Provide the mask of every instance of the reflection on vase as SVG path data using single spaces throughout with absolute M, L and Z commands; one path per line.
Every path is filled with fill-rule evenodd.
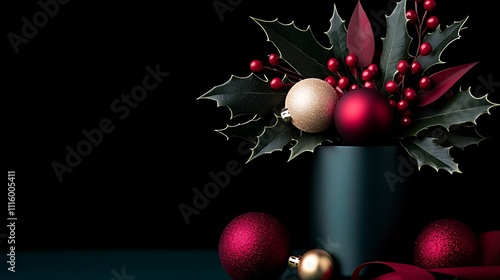
M 405 187 L 405 179 L 408 174 L 402 174 L 401 159 L 398 146 L 320 146 L 315 153 L 312 166 L 310 238 L 311 246 L 322 247 L 334 257 L 337 273 L 343 276 L 350 276 L 356 267 L 367 261 L 382 260 L 386 257 L 388 245 L 395 234 L 400 212 L 407 191 Z

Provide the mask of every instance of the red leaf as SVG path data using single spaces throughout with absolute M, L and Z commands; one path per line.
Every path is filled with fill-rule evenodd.
M 358 62 L 357 66 L 361 68 L 365 67 L 371 63 L 373 58 L 375 48 L 375 44 L 373 32 L 371 24 L 359 0 L 352 15 L 349 23 L 347 35 L 347 45 L 349 52 L 354 54 L 358 57 Z
M 433 88 L 429 90 L 422 91 L 419 96 L 416 102 L 417 106 L 424 106 L 429 104 L 437 100 L 451 88 L 462 76 L 474 66 L 478 62 L 474 62 L 449 68 L 435 73 L 429 76 L 433 84 Z

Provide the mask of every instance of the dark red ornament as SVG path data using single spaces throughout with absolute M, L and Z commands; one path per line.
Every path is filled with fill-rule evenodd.
M 417 266 L 428 269 L 437 268 L 472 266 L 478 265 L 480 260 L 480 247 L 479 238 L 471 228 L 463 222 L 453 219 L 440 219 L 428 225 L 421 231 L 416 240 L 414 248 L 414 262 Z
M 336 105 L 334 115 L 334 119 L 336 127 L 339 133 L 348 143 L 356 145 L 363 144 L 376 144 L 381 142 L 386 139 L 392 128 L 393 122 L 393 110 L 387 98 L 381 93 L 373 89 L 367 88 L 358 88 L 348 92 L 340 98 Z
M 236 280 L 265 279 L 278 279 L 283 273 L 288 265 L 288 259 L 291 254 L 291 238 L 285 226 L 276 218 L 270 214 L 259 212 L 249 212 L 240 215 L 233 219 L 224 229 L 219 241 L 219 258 L 224 269 L 232 279 Z

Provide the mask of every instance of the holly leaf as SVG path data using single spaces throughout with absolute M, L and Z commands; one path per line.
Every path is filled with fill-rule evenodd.
M 470 123 L 476 124 L 476 121 L 478 117 L 484 114 L 490 114 L 489 110 L 493 107 L 500 105 L 489 101 L 486 95 L 479 97 L 475 97 L 471 94 L 470 87 L 465 90 L 460 89 L 453 97 L 441 106 L 433 106 L 421 107 L 421 110 L 416 110 L 412 115 L 413 123 L 411 127 L 406 130 L 402 130 L 400 134 L 402 136 L 415 136 L 424 129 L 440 125 L 448 129 L 453 125 L 459 124 Z
M 442 31 L 439 25 L 434 32 L 429 33 L 424 37 L 423 41 L 429 42 L 432 47 L 432 51 L 429 55 L 425 56 L 419 56 L 417 60 L 421 65 L 424 72 L 432 66 L 438 64 L 442 64 L 446 62 L 441 61 L 441 56 L 446 47 L 454 41 L 459 39 L 461 30 L 465 29 L 464 25 L 468 17 L 466 18 L 460 21 L 456 21 L 451 25 L 445 27 Z
M 472 145 L 479 145 L 479 143 L 487 138 L 480 135 L 477 131 L 475 125 L 470 126 L 464 125 L 460 125 L 446 133 L 444 137 L 443 137 L 449 144 L 462 150 L 466 147 Z
M 448 130 L 440 126 L 429 129 L 422 132 L 422 135 L 428 137 L 436 137 L 436 143 L 444 147 L 448 147 L 453 146 L 458 148 L 462 150 L 466 147 L 472 145 L 478 145 L 479 143 L 487 138 L 482 136 L 478 133 L 476 129 L 476 125 L 470 124 L 462 124 L 460 125 L 454 125 Z
M 433 168 L 437 171 L 441 169 L 448 171 L 451 174 L 455 172 L 462 173 L 459 169 L 458 165 L 450 155 L 450 151 L 451 147 L 444 147 L 436 143 L 435 138 L 420 136 L 410 139 L 402 139 L 400 142 L 401 146 L 415 159 L 419 170 L 425 165 L 427 165 Z
M 274 114 L 275 118 L 275 123 L 269 126 L 265 126 L 263 132 L 257 138 L 257 142 L 255 146 L 251 150 L 251 154 L 247 161 L 247 163 L 262 155 L 266 154 L 270 154 L 275 151 L 282 151 L 284 147 L 288 145 L 292 140 L 300 134 L 300 130 L 293 126 L 287 123 L 280 117 Z
M 288 24 L 283 24 L 276 19 L 272 21 L 268 21 L 255 18 L 252 18 L 264 31 L 267 37 L 267 40 L 274 44 L 283 60 L 287 62 L 292 68 L 305 77 L 314 77 L 323 78 L 330 74 L 326 66 L 328 60 L 331 56 L 330 50 L 321 45 L 314 36 L 309 26 L 304 30 L 297 28 L 293 21 Z
M 387 24 L 385 37 L 382 40 L 382 50 L 380 58 L 380 66 L 382 78 L 382 85 L 385 85 L 386 82 L 393 79 L 395 74 L 397 71 L 397 64 L 400 60 L 409 58 L 410 56 L 408 52 L 409 46 L 412 40 L 408 33 L 407 27 L 406 8 L 406 0 L 400 0 L 390 15 L 385 17 Z M 385 92 L 385 87 L 381 86 L 380 88 Z
M 475 65 L 478 63 L 477 62 L 451 67 L 435 73 L 429 76 L 433 84 L 432 89 L 420 92 L 418 98 L 415 103 L 418 106 L 424 106 L 429 104 L 435 101 L 441 97 L 445 93 L 468 71 Z
M 358 59 L 357 66 L 363 68 L 369 65 L 372 61 L 375 49 L 375 44 L 373 32 L 371 24 L 359 0 L 352 15 L 349 23 L 347 35 L 347 44 L 349 52 L 355 55 Z
M 291 153 L 288 161 L 290 161 L 299 155 L 305 152 L 313 152 L 316 147 L 321 145 L 325 142 L 333 142 L 334 137 L 330 131 L 332 130 L 328 130 L 320 133 L 311 133 L 301 132 L 299 136 L 294 139 L 295 143 L 290 149 Z
M 333 57 L 337 58 L 341 62 L 345 61 L 345 59 L 349 53 L 347 45 L 347 30 L 345 26 L 345 20 L 342 19 L 338 13 L 337 9 L 334 3 L 334 10 L 332 16 L 330 20 L 330 26 L 329 30 L 324 33 L 328 36 L 332 51 L 333 51 Z M 343 68 L 341 72 L 346 73 L 350 73 L 349 69 L 346 67 L 345 63 L 340 63 L 341 67 Z
M 279 90 L 273 90 L 269 85 L 267 78 L 263 79 L 252 73 L 245 77 L 240 77 L 232 75 L 228 81 L 215 87 L 196 99 L 208 99 L 217 101 L 217 107 L 224 106 L 230 109 L 230 119 L 243 114 L 255 114 L 260 116 L 264 116 L 276 107 L 283 108 L 288 88 L 285 87 Z
M 227 125 L 225 128 L 216 130 L 215 131 L 225 136 L 227 140 L 232 137 L 238 137 L 243 139 L 249 142 L 256 142 L 257 135 L 261 134 L 264 126 L 265 126 L 265 122 L 263 118 L 259 117 L 258 115 L 254 115 L 251 119 L 245 122 L 234 125 Z

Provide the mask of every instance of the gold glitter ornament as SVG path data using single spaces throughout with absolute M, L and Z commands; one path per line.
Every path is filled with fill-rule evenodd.
M 334 267 L 334 263 L 333 259 L 330 254 L 326 251 L 321 249 L 313 249 L 308 251 L 301 256 L 291 256 L 288 262 L 288 266 L 297 269 L 297 273 L 300 280 L 327 280 L 332 278 Z
M 318 78 L 306 78 L 298 82 L 291 87 L 286 97 L 285 103 L 285 107 L 282 111 L 282 116 L 285 121 L 290 121 L 296 127 L 304 132 L 313 133 L 321 132 L 329 128 L 334 122 L 334 109 L 338 99 L 337 91 L 327 82 Z

